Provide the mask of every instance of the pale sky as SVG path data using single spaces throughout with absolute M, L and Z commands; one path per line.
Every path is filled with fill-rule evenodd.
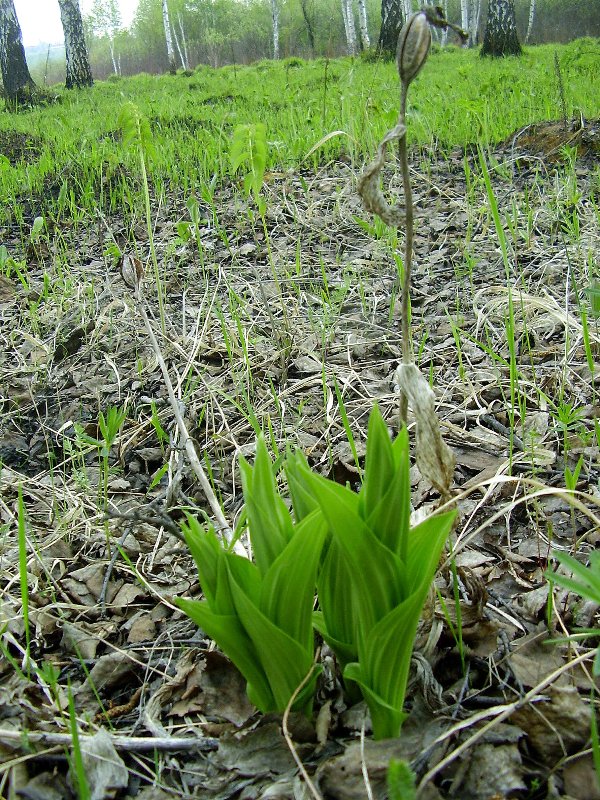
M 60 16 L 58 0 L 13 0 L 21 28 L 24 46 L 31 46 L 41 43 L 56 44 L 63 42 L 63 33 Z M 120 6 L 123 25 L 127 27 L 131 22 L 139 0 L 118 0 Z M 80 7 L 83 15 L 88 13 L 94 0 L 80 0 Z

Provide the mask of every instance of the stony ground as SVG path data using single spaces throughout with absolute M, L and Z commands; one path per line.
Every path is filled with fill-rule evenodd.
M 154 234 L 165 295 L 163 337 L 142 209 L 134 224 L 99 213 L 93 222 L 56 221 L 48 235 L 24 244 L 13 228 L 3 231 L 11 251 L 20 253 L 25 269 L 6 263 L 0 289 L 1 470 L 0 475 L 0 794 L 33 798 L 70 798 L 68 696 L 73 698 L 93 797 L 302 798 L 384 798 L 386 767 L 391 757 L 408 758 L 419 778 L 422 798 L 599 798 L 590 747 L 593 640 L 547 644 L 580 626 L 593 627 L 597 607 L 557 589 L 553 608 L 545 575 L 553 547 L 585 556 L 599 541 L 600 472 L 597 363 L 600 332 L 592 311 L 600 238 L 600 165 L 597 152 L 572 130 L 563 134 L 530 128 L 486 154 L 497 204 L 506 223 L 510 276 L 506 274 L 476 151 L 412 153 L 417 232 L 413 294 L 413 337 L 418 364 L 435 388 L 442 433 L 456 455 L 455 487 L 461 519 L 453 542 L 459 586 L 462 658 L 451 570 L 443 564 L 417 640 L 409 697 L 411 714 L 399 740 L 372 742 L 362 706 L 347 707 L 331 655 L 325 647 L 315 723 L 291 717 L 283 736 L 281 719 L 258 715 L 245 698 L 243 683 L 231 665 L 173 604 L 173 597 L 199 594 L 195 568 L 178 531 L 184 509 L 211 514 L 183 451 L 157 358 L 132 295 L 108 253 L 112 244 L 145 266 L 144 300 L 193 442 L 231 525 L 238 520 L 243 501 L 237 464 L 240 454 L 252 459 L 258 429 L 266 430 L 272 448 L 301 447 L 317 471 L 356 484 L 357 471 L 342 421 L 336 384 L 362 457 L 369 410 L 377 401 L 393 433 L 398 425 L 398 402 L 392 379 L 400 356 L 397 279 L 403 236 L 374 223 L 361 208 L 356 192 L 357 173 L 340 161 L 316 172 L 270 173 L 264 188 L 266 224 L 234 185 L 219 188 L 212 208 L 199 198 L 196 229 L 177 190 L 154 207 Z M 31 656 L 36 668 L 28 674 L 17 534 L 19 515 L 26 523 Z M 109 474 L 105 484 L 98 417 L 112 406 L 125 410 L 125 420 L 108 454 Z M 413 506 L 423 514 L 440 502 L 434 490 L 413 466 Z M 509 286 L 514 299 L 517 378 L 511 381 L 507 329 Z M 576 507 L 564 488 L 579 464 Z M 387 172 L 392 193 L 399 193 L 399 174 Z M 310 787 L 299 773 L 297 760 L 313 779 Z M 561 148 L 579 143 L 580 157 Z

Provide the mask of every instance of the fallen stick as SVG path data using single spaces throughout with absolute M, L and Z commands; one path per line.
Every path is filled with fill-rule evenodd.
M 118 750 L 133 752 L 145 752 L 150 750 L 169 751 L 186 751 L 197 750 L 202 752 L 217 750 L 219 739 L 214 738 L 186 737 L 129 737 L 121 735 L 113 735 L 109 734 L 113 746 Z M 0 728 L 0 743 L 19 749 L 26 750 L 30 744 L 34 743 L 49 746 L 70 746 L 73 740 L 71 735 L 66 733 L 25 732 L 24 731 Z M 82 744 L 89 736 L 79 734 L 79 740 Z

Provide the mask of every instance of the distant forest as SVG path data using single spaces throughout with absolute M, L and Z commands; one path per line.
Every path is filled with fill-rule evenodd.
M 169 0 L 170 25 L 177 54 L 178 67 L 194 69 L 199 63 L 217 67 L 229 63 L 246 64 L 273 57 L 273 0 Z M 141 0 L 133 22 L 129 29 L 123 29 L 113 7 L 112 20 L 108 12 L 110 0 L 96 0 L 95 11 L 83 19 L 93 72 L 96 79 L 104 79 L 113 74 L 129 75 L 141 72 L 160 73 L 168 69 L 164 22 L 160 0 Z M 334 57 L 347 54 L 347 38 L 341 0 L 279 0 L 279 57 Z M 567 42 L 579 37 L 600 37 L 600 3 L 587 0 L 515 0 L 517 24 L 521 42 L 534 45 L 552 42 Z M 64 81 L 64 47 L 41 45 L 26 51 L 32 75 L 38 84 L 47 85 Z M 376 45 L 381 17 L 381 3 L 377 0 L 366 0 L 367 19 L 371 45 Z M 461 0 L 447 0 L 448 19 L 461 25 Z M 481 0 L 479 19 L 480 40 L 487 13 L 487 0 Z M 470 10 L 477 7 L 477 1 L 469 3 Z M 531 25 L 532 1 L 534 13 Z

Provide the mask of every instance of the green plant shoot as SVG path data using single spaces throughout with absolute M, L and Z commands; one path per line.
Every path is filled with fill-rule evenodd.
M 244 167 L 243 183 L 244 189 L 247 195 L 253 194 L 255 200 L 260 207 L 260 190 L 263 183 L 268 151 L 266 133 L 266 126 L 262 123 L 238 125 L 233 134 L 230 149 L 230 162 L 232 174 L 236 175 Z
M 321 514 L 317 509 L 295 525 L 277 489 L 271 462 L 264 440 L 259 437 L 254 467 L 241 460 L 241 472 L 250 539 L 256 564 L 222 548 L 213 529 L 204 531 L 196 519 L 189 517 L 183 530 L 196 564 L 205 599 L 201 601 L 178 599 L 178 605 L 206 634 L 213 638 L 246 679 L 248 698 L 263 712 L 283 712 L 297 689 L 313 666 L 314 646 L 312 615 L 316 577 L 327 529 Z M 295 700 L 293 708 L 310 713 L 318 668 Z
M 332 533 L 318 579 L 319 610 L 315 615 L 315 626 L 338 655 L 345 679 L 358 684 L 371 712 L 374 737 L 378 739 L 398 736 L 405 715 L 403 708 L 411 655 L 419 618 L 455 515 L 451 512 L 432 517 L 410 530 L 409 444 L 405 428 L 392 444 L 380 411 L 375 406 L 369 420 L 364 481 L 359 493 L 312 473 L 299 456 L 288 464 L 288 480 L 296 513 L 309 513 L 316 501 Z

